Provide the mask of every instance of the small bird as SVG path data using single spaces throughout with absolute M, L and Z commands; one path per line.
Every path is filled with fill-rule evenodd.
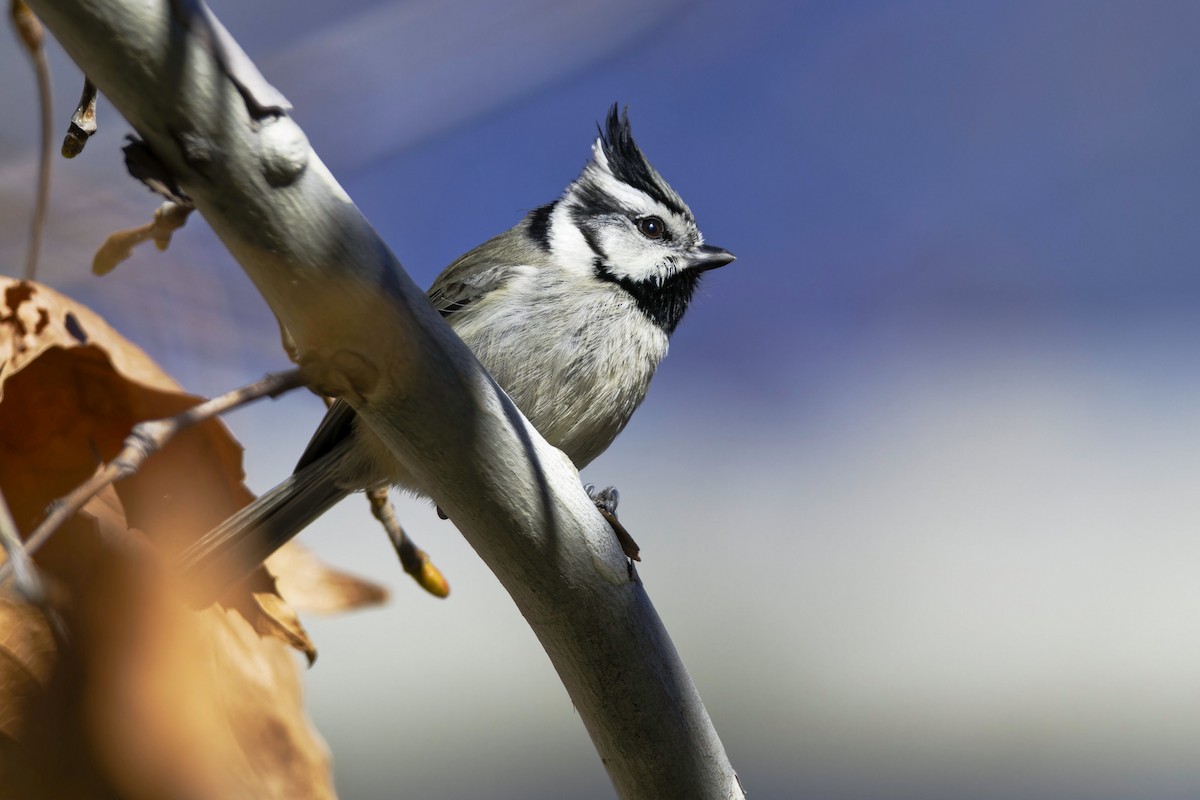
M 628 117 L 614 103 L 592 148 L 592 157 L 561 197 L 528 213 L 517 225 L 461 256 L 436 278 L 427 297 L 541 435 L 581 469 L 607 449 L 644 399 L 654 373 L 705 272 L 728 264 L 736 258 L 726 250 L 706 244 L 690 209 L 647 160 L 634 141 Z M 332 405 L 302 456 L 293 475 L 197 542 L 183 555 L 183 565 L 228 580 L 242 576 L 349 493 L 383 485 L 413 486 L 406 472 L 345 400 Z

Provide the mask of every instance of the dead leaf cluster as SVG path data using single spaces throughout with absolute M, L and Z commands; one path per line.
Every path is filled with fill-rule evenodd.
M 219 604 L 196 610 L 189 603 L 188 588 L 170 568 L 174 554 L 252 499 L 242 482 L 241 451 L 221 421 L 213 420 L 184 431 L 133 475 L 98 495 L 38 552 L 35 560 L 47 585 L 52 606 L 65 622 L 66 641 L 55 635 L 42 612 L 5 593 L 0 594 L 0 796 L 28 798 L 321 798 L 334 796 L 325 746 L 303 713 L 299 664 L 289 646 L 314 657 L 315 651 L 292 608 L 305 605 L 332 612 L 382 600 L 381 588 L 332 570 L 291 544 Z M 113 458 L 133 424 L 174 414 L 198 402 L 95 313 L 43 285 L 0 278 L 0 487 L 24 536 L 39 522 L 48 504 L 88 478 L 101 462 Z

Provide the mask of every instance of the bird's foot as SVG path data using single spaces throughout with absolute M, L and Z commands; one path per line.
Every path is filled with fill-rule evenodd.
M 584 487 L 585 491 L 599 510 L 615 517 L 617 508 L 619 501 L 619 493 L 616 487 L 607 487 L 603 489 L 599 489 L 593 484 L 586 484 Z
M 609 487 L 599 490 L 592 484 L 588 484 L 583 487 L 602 515 L 609 523 L 620 544 L 625 555 L 632 561 L 640 561 L 640 550 L 636 542 L 617 518 L 616 511 L 619 500 L 619 493 L 615 487 Z

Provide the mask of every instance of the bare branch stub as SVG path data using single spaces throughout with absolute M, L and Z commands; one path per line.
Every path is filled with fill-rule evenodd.
M 129 134 L 126 145 L 122 149 L 127 170 L 130 175 L 167 200 L 176 204 L 191 207 L 194 203 L 181 188 L 175 175 L 147 143 L 135 136 Z
M 269 375 L 261 380 L 206 401 L 169 418 L 145 421 L 135 426 L 117 456 L 98 470 L 91 478 L 52 504 L 47 515 L 27 539 L 23 550 L 28 554 L 34 553 L 69 519 L 104 488 L 136 472 L 148 457 L 159 450 L 181 431 L 266 396 L 272 398 L 306 384 L 301 370 L 295 369 Z M 0 568 L 0 584 L 15 573 L 12 559 Z
M 72 116 L 67 134 L 64 138 L 61 149 L 61 153 L 64 158 L 73 158 L 82 152 L 88 140 L 97 130 L 96 114 L 97 96 L 97 87 L 85 76 L 84 86 L 80 100 L 75 111 Z

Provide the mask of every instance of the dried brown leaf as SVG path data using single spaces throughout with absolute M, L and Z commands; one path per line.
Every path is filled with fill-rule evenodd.
M 251 499 L 242 482 L 241 449 L 218 420 L 185 431 L 149 460 L 141 472 L 105 490 L 52 537 L 37 557 L 71 637 L 68 646 L 56 645 L 41 614 L 25 606 L 0 601 L 0 742 L 0 796 L 139 798 L 209 797 L 332 798 L 327 752 L 302 710 L 299 669 L 288 644 L 313 657 L 313 646 L 291 607 L 275 592 L 275 578 L 263 568 L 223 605 L 193 610 L 179 576 L 169 569 L 171 555 Z M 38 522 L 46 505 L 91 475 L 99 462 L 112 457 L 135 422 L 172 415 L 197 401 L 90 310 L 41 285 L 0 278 L 0 486 L 24 535 Z M 283 571 L 282 583 L 313 584 L 297 594 L 370 597 L 375 587 L 285 556 L 272 566 Z
M 54 645 L 50 629 L 41 613 L 29 605 L 0 596 L 0 688 L 0 735 L 15 741 L 22 732 L 22 723 L 26 716 L 28 704 L 44 690 L 54 662 Z
M 80 606 L 80 645 L 92 673 L 82 720 L 92 734 L 99 762 L 125 797 L 217 797 L 332 798 L 328 754 L 304 715 L 296 661 L 284 643 L 261 636 L 240 613 L 214 605 L 196 613 L 157 552 L 137 536 L 127 536 L 116 563 L 96 576 Z M 101 538 L 121 537 L 124 529 L 120 519 L 100 519 Z
M 148 240 L 153 240 L 158 250 L 165 251 L 168 247 L 174 231 L 183 226 L 193 209 L 189 206 L 167 201 L 154 212 L 152 221 L 141 226 L 117 231 L 109 235 L 94 256 L 92 269 L 93 274 L 102 276 L 108 274 L 120 263 L 131 257 L 134 248 Z
M 253 617 L 255 629 L 262 635 L 278 638 L 306 655 L 309 665 L 315 662 L 317 655 L 316 647 L 304 629 L 294 609 L 286 603 L 282 597 L 272 592 L 254 592 L 253 597 L 262 613 Z
M 378 604 L 387 600 L 387 591 L 383 587 L 330 567 L 301 545 L 280 549 L 265 562 L 269 570 L 276 575 L 276 585 L 281 596 L 292 606 L 300 610 L 324 613 L 335 613 Z

